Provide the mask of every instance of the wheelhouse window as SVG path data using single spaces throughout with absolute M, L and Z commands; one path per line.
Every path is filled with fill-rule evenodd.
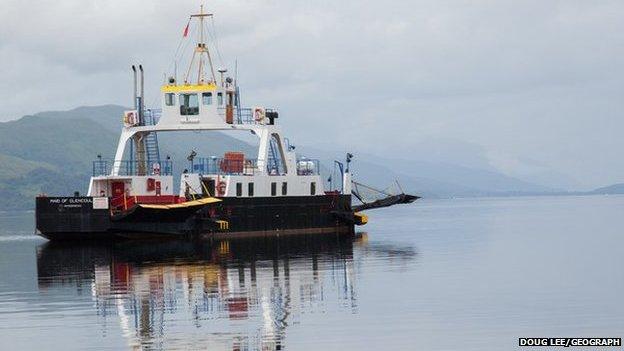
M 199 115 L 199 103 L 197 94 L 179 94 L 180 112 L 181 115 Z
M 242 183 L 236 183 L 236 195 L 237 197 L 241 197 L 242 195 Z
M 316 195 L 316 182 L 311 182 L 310 185 L 310 195 Z
M 175 104 L 175 94 L 173 93 L 166 93 L 165 96 L 165 105 L 168 106 L 174 106 Z
M 217 102 L 219 106 L 223 106 L 223 94 L 220 92 L 218 92 L 217 95 Z
M 252 182 L 248 183 L 248 195 L 249 197 L 253 197 L 254 195 L 254 184 L 255 183 Z
M 281 190 L 282 195 L 287 195 L 287 182 L 283 182 L 282 185 L 282 192 Z
M 271 196 L 276 196 L 277 192 L 277 184 L 276 182 L 272 182 L 271 185 Z
M 205 105 L 211 105 L 212 103 L 212 92 L 204 92 L 202 95 L 202 104 Z

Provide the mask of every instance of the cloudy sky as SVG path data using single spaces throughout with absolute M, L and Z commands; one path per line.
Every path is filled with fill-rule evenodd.
M 586 188 L 624 181 L 624 138 L 620 137 L 624 128 L 624 1 L 413 1 L 315 1 L 283 0 L 263 1 L 217 0 L 205 2 L 209 11 L 214 12 L 222 64 L 232 68 L 237 59 L 244 104 L 279 107 L 285 131 L 301 144 L 389 154 L 399 158 L 416 157 L 497 169 L 507 174 L 542 183 L 572 188 Z M 3 0 L 0 15 L 0 60 L 3 72 L 0 87 L 3 104 L 0 120 L 8 120 L 44 110 L 70 109 L 82 105 L 131 104 L 131 78 L 129 65 L 142 62 L 147 69 L 148 103 L 159 104 L 157 92 L 164 73 L 170 66 L 189 13 L 196 11 L 200 1 L 71 0 L 37 1 Z

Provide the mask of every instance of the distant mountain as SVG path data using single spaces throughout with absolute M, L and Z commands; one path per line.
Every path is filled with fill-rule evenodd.
M 75 191 L 86 192 L 92 169 L 92 162 L 99 153 L 105 160 L 113 157 L 121 129 L 121 117 L 125 107 L 113 105 L 81 107 L 68 111 L 43 112 L 13 121 L 0 123 L 0 210 L 33 208 L 35 195 L 39 193 L 56 194 L 71 194 Z M 477 196 L 548 193 L 550 189 L 501 174 L 492 169 L 482 169 L 441 162 L 392 159 L 357 152 L 352 169 L 355 180 L 381 188 L 391 183 L 396 179 L 400 181 L 405 191 L 429 197 Z M 242 151 L 250 158 L 256 158 L 255 138 L 234 137 L 229 134 L 218 132 L 179 132 L 175 133 L 159 133 L 158 137 L 161 148 L 161 159 L 169 155 L 174 163 L 174 172 L 180 172 L 189 166 L 186 156 L 194 149 L 200 157 L 219 156 L 226 151 Z M 343 159 L 345 152 L 316 150 L 312 147 L 297 147 L 298 154 L 321 159 L 323 175 L 326 180 L 332 171 L 334 159 Z
M 99 152 L 105 157 L 111 157 L 110 143 L 116 139 L 116 134 L 108 131 L 84 118 L 49 118 L 36 115 L 24 117 L 15 121 L 0 123 L 0 174 L 0 209 L 5 210 L 12 209 L 33 208 L 33 197 L 38 193 L 61 193 L 70 194 L 75 190 L 86 191 L 85 176 L 90 175 L 91 161 Z
M 437 163 L 428 161 L 385 158 L 364 153 L 356 153 L 352 170 L 354 180 L 374 186 L 382 189 L 398 180 L 405 190 L 425 197 L 459 197 L 482 196 L 499 196 L 548 193 L 556 191 L 550 188 L 523 181 L 492 170 L 479 169 L 445 163 Z M 309 147 L 300 147 L 302 153 L 309 156 L 321 158 L 323 164 L 331 166 L 334 160 L 340 160 L 344 159 L 344 153 L 339 153 L 320 150 Z
M 615 184 L 595 189 L 589 192 L 591 194 L 624 194 L 624 183 L 617 183 L 619 184 Z

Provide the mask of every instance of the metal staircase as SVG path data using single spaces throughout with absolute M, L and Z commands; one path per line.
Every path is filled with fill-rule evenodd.
M 145 149 L 147 157 L 147 162 L 150 167 L 155 163 L 160 163 L 160 158 L 158 142 L 157 134 L 154 132 L 152 132 L 145 135 Z M 155 125 L 158 121 L 160 117 L 161 111 L 157 110 L 147 109 L 144 114 L 145 118 L 145 125 Z
M 269 143 L 269 150 L 268 161 L 267 170 L 269 174 L 278 173 L 281 171 L 280 168 L 277 147 L 275 139 L 272 138 Z

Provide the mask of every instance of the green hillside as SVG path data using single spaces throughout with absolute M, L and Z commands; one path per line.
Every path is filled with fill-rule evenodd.
M 33 207 L 35 195 L 40 193 L 59 194 L 70 194 L 74 191 L 85 192 L 88 185 L 88 177 L 91 172 L 91 161 L 99 152 L 106 156 L 112 154 L 111 143 L 115 142 L 117 136 L 111 132 L 85 118 L 74 117 L 60 118 L 51 118 L 35 115 L 0 124 L 0 210 L 27 209 Z
M 2 165 L 0 168 L 0 181 L 4 181 L 10 179 L 19 177 L 25 174 L 39 169 L 49 171 L 55 171 L 56 167 L 50 164 L 43 162 L 31 161 L 3 154 L 0 154 L 0 165 Z
M 117 135 L 111 131 L 105 130 L 102 126 L 84 118 L 63 118 L 55 119 L 38 116 L 27 116 L 18 120 L 0 124 L 0 153 L 27 161 L 35 161 L 56 166 L 60 172 L 83 172 L 87 168 L 91 168 L 90 161 L 99 153 L 108 156 L 112 155 L 111 144 L 115 142 Z

